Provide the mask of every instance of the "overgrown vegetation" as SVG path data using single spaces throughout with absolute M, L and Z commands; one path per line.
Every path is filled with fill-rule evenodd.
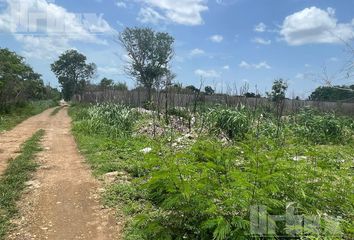
M 241 109 L 215 109 L 211 110 L 209 115 L 208 122 L 212 125 L 210 129 L 213 129 L 220 133 L 221 132 L 225 133 L 229 139 L 238 140 L 243 140 L 248 132 L 250 131 L 251 125 L 250 117 L 244 107 L 239 108 Z
M 5 114 L 11 112 L 15 107 L 22 106 L 28 101 L 45 100 L 50 99 L 59 100 L 60 94 L 57 89 L 44 85 L 41 75 L 37 73 L 26 63 L 24 58 L 13 52 L 7 49 L 0 48 L 0 114 Z
M 178 127 L 174 125 L 174 118 L 184 117 L 184 111 L 173 109 L 168 111 L 170 121 L 156 120 L 153 114 L 134 115 L 134 122 L 127 128 L 120 118 L 127 119 L 123 113 L 127 111 L 136 112 L 120 106 L 106 105 L 96 106 L 76 106 L 69 110 L 74 120 L 74 132 L 80 148 L 98 176 L 104 178 L 106 173 L 116 172 L 115 181 L 107 186 L 105 197 L 107 205 L 123 210 L 126 216 L 125 239 L 216 239 L 221 240 L 259 238 L 267 236 L 273 238 L 296 236 L 303 239 L 350 239 L 354 237 L 354 226 L 352 220 L 354 209 L 352 198 L 353 186 L 352 166 L 354 154 L 353 150 L 353 120 L 329 114 L 321 114 L 307 108 L 300 113 L 284 117 L 259 109 L 211 107 L 207 110 L 198 108 L 196 115 L 191 116 L 195 122 L 184 132 L 177 132 Z M 267 219 L 270 225 L 275 224 L 275 233 L 265 232 L 258 234 L 250 229 L 257 227 L 250 217 L 251 211 L 256 206 L 265 206 L 269 215 L 287 216 L 288 224 L 283 219 L 276 222 L 271 218 Z M 160 135 L 150 134 L 139 134 L 139 127 L 153 125 L 154 121 L 165 133 Z M 315 222 L 319 225 L 303 225 L 304 222 L 294 221 L 294 215 L 305 217 L 306 223 Z M 114 126 L 115 132 L 124 132 L 127 134 L 112 134 L 113 130 L 110 126 Z M 101 124 L 93 124 L 94 119 L 100 119 Z M 94 117 L 93 112 L 100 113 L 100 117 Z
M 75 127 L 84 131 L 89 131 L 95 133 L 103 133 L 115 137 L 121 135 L 125 135 L 131 133 L 138 113 L 122 105 L 108 104 L 97 104 L 99 105 L 90 106 L 86 111 L 82 111 L 76 114 L 81 117 L 81 122 Z
M 57 105 L 56 101 L 50 100 L 44 100 L 42 101 L 37 101 L 26 103 L 18 104 L 11 107 L 11 109 L 8 109 L 7 113 L 0 113 L 0 132 L 6 130 L 8 130 L 14 127 L 21 122 L 31 116 L 38 114 L 51 107 L 53 107 Z
M 32 172 L 36 169 L 37 165 L 34 160 L 35 154 L 41 150 L 40 145 L 40 141 L 44 134 L 44 130 L 39 130 L 28 140 L 24 143 L 22 147 L 21 154 L 17 157 L 9 162 L 9 166 L 8 167 L 4 174 L 0 176 L 0 239 L 4 239 L 6 233 L 9 229 L 10 225 L 10 219 L 14 217 L 17 213 L 17 208 L 16 203 L 20 198 L 21 194 L 25 187 L 25 182 L 29 180 Z

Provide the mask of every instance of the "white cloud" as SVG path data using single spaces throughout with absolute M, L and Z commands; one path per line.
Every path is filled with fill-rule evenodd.
M 180 63 L 184 62 L 184 57 L 177 55 L 174 57 L 175 61 Z
M 333 62 L 337 62 L 340 60 L 336 57 L 331 57 L 330 59 L 329 57 L 329 61 Z
M 216 0 L 216 3 L 223 6 L 227 6 L 232 5 L 238 2 L 240 0 Z
M 257 32 L 265 32 L 267 28 L 267 26 L 262 22 L 258 24 L 254 27 L 254 31 Z
M 209 10 L 207 6 L 207 1 L 203 0 L 142 0 L 146 4 L 152 8 L 156 8 L 162 11 L 164 18 L 168 19 L 168 21 L 179 24 L 186 25 L 199 25 L 204 23 L 202 16 L 201 17 L 202 12 Z
M 192 50 L 191 49 L 190 56 L 198 56 L 206 54 L 205 53 L 205 51 L 201 49 L 197 48 L 196 48 Z
M 296 79 L 300 79 L 300 80 L 304 79 L 304 74 L 300 73 L 297 73 L 295 77 Z
M 224 38 L 222 37 L 224 36 L 218 35 L 214 35 L 209 38 L 212 42 L 218 43 L 222 42 Z
M 252 38 L 252 42 L 259 44 L 265 45 L 269 45 L 271 44 L 271 40 L 267 40 L 259 37 L 257 37 L 253 39 Z
M 153 9 L 149 7 L 145 8 L 141 8 L 137 18 L 137 20 L 143 23 L 148 23 L 157 24 L 161 21 L 163 21 L 166 19 L 156 11 Z
M 97 37 L 96 33 L 114 33 L 114 31 L 106 21 L 101 16 L 85 14 L 81 18 L 74 14 L 69 12 L 64 8 L 44 0 L 38 0 L 16 1 L 6 0 L 7 7 L 0 15 L 0 31 L 11 33 L 17 41 L 23 44 L 24 53 L 27 57 L 48 58 L 54 54 L 58 54 L 71 47 L 71 42 L 76 41 L 100 44 L 106 44 L 105 41 Z
M 252 64 L 245 61 L 241 61 L 241 63 L 239 65 L 240 68 L 251 69 L 263 69 L 261 68 L 267 69 L 271 69 L 271 66 L 265 61 L 263 61 L 257 64 Z
M 122 75 L 123 73 L 121 69 L 119 69 L 119 67 L 110 66 L 106 66 L 104 67 L 98 67 L 97 70 L 99 74 L 100 75 L 104 76 L 109 75 L 109 76 L 116 75 Z
M 244 68 L 248 68 L 246 69 L 251 68 L 251 64 L 250 64 L 245 61 L 241 61 L 241 64 L 240 62 L 239 67 Z
M 267 69 L 271 69 L 271 66 L 266 62 L 264 61 L 257 64 L 252 65 L 255 67 L 253 68 L 260 69 L 262 68 Z
M 224 66 L 223 67 L 224 70 L 229 70 L 230 68 L 230 66 L 228 65 L 226 65 Z
M 314 43 L 338 43 L 344 40 L 346 41 L 354 37 L 354 27 L 353 23 L 339 23 L 335 16 L 335 10 L 332 8 L 328 8 L 327 10 L 323 10 L 316 7 L 310 7 L 286 17 L 281 27 L 280 33 L 285 41 L 290 45 L 300 45 Z
M 118 8 L 127 8 L 127 4 L 125 2 L 121 1 L 118 1 L 115 3 Z
M 218 78 L 220 76 L 219 73 L 212 69 L 210 70 L 206 70 L 198 69 L 194 71 L 195 75 L 206 78 Z

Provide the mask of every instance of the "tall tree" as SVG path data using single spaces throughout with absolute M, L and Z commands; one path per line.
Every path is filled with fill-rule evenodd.
M 114 83 L 115 82 L 111 79 L 105 78 L 103 78 L 100 83 L 100 86 L 101 90 L 105 90 L 113 87 Z
M 215 91 L 211 86 L 206 86 L 205 89 L 205 93 L 208 95 L 212 95 L 216 92 Z
M 57 77 L 62 88 L 63 94 L 65 100 L 70 100 L 74 94 L 82 94 L 86 86 L 95 74 L 96 70 L 96 65 L 93 63 L 87 63 L 86 60 L 87 60 L 86 56 L 79 52 L 75 50 L 68 50 L 61 55 L 58 60 L 51 64 L 51 68 L 54 73 Z
M 340 101 L 338 100 L 346 101 L 346 100 L 350 101 L 354 101 L 354 85 L 348 86 L 344 85 L 342 86 L 321 86 L 317 88 L 313 91 L 309 97 L 309 100 L 318 101 Z
M 6 110 L 8 106 L 21 102 L 25 102 L 27 100 L 32 100 L 41 99 L 45 97 L 45 90 L 44 86 L 43 81 L 40 74 L 35 73 L 31 67 L 25 63 L 25 59 L 14 52 L 7 49 L 0 48 L 0 111 Z
M 156 32 L 149 28 L 127 28 L 119 35 L 119 41 L 126 51 L 128 56 L 130 59 L 129 65 L 126 69 L 127 73 L 136 79 L 138 83 L 144 86 L 148 91 L 148 97 L 151 101 L 151 91 L 153 86 L 157 85 L 156 82 L 169 72 L 168 65 L 173 56 L 173 48 L 174 38 L 167 33 L 161 32 Z

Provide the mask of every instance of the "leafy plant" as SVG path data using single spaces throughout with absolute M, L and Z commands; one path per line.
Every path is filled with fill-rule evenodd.
M 215 109 L 211 111 L 209 116 L 209 120 L 211 124 L 211 128 L 218 132 L 223 131 L 230 139 L 239 140 L 243 140 L 248 132 L 250 131 L 251 127 L 251 121 L 249 115 L 244 107 L 240 107 L 239 109 Z
M 341 145 L 336 145 L 332 142 L 325 142 L 325 146 L 315 144 L 297 132 L 299 126 L 308 118 L 322 121 L 328 121 L 323 128 L 328 129 L 329 140 L 341 136 L 332 124 L 334 122 L 349 126 L 350 120 L 341 118 L 334 115 L 324 116 L 314 113 L 302 112 L 283 121 L 282 135 L 278 135 L 277 118 L 269 114 L 259 113 L 250 114 L 248 109 L 242 108 L 228 109 L 215 108 L 206 113 L 212 130 L 228 132 L 236 140 L 224 146 L 215 136 L 202 134 L 187 148 L 174 148 L 168 138 L 158 137 L 152 139 L 137 135 L 117 136 L 92 134 L 87 128 L 75 129 L 75 133 L 81 149 L 96 173 L 102 174 L 113 171 L 124 171 L 133 179 L 129 182 L 113 183 L 105 193 L 106 203 L 110 206 L 116 206 L 127 215 L 127 223 L 125 229 L 125 240 L 174 239 L 208 240 L 213 239 L 223 240 L 259 238 L 265 237 L 261 235 L 251 235 L 250 228 L 252 222 L 250 218 L 250 209 L 254 206 L 264 205 L 270 215 L 286 215 L 288 206 L 293 206 L 294 214 L 310 220 L 314 218 L 319 219 L 318 228 L 312 229 L 301 224 L 286 225 L 285 221 L 274 222 L 269 218 L 269 224 L 275 224 L 275 231 L 269 238 L 291 237 L 289 231 L 301 230 L 296 236 L 305 239 L 352 239 L 354 226 L 351 220 L 354 212 L 354 206 L 352 202 L 352 171 L 353 145 L 349 142 L 345 142 Z M 90 114 L 78 114 L 83 118 L 76 121 L 75 125 L 90 118 Z M 153 150 L 145 154 L 141 150 L 149 146 Z M 104 125 L 97 125 L 98 131 L 104 131 Z M 349 127 L 344 127 L 344 132 L 352 133 Z
M 330 113 L 323 115 L 317 113 L 311 109 L 303 109 L 295 118 L 295 132 L 298 136 L 298 137 L 307 139 L 307 140 L 317 144 L 336 143 L 342 143 L 350 140 L 350 137 L 347 133 L 347 128 L 344 120 Z
M 136 119 L 137 113 L 129 108 L 121 105 L 113 104 L 99 104 L 89 107 L 85 110 L 78 113 L 77 118 L 84 119 L 76 124 L 75 127 L 90 131 L 96 133 L 102 133 L 111 136 L 125 135 L 131 133 Z

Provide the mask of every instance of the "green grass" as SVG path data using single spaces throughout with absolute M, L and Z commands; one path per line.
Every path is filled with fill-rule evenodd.
M 61 107 L 57 107 L 51 112 L 50 116 L 54 116 L 63 108 Z
M 5 130 L 9 130 L 11 129 L 26 119 L 30 117 L 38 114 L 51 107 L 53 107 L 57 105 L 57 103 L 51 100 L 46 100 L 44 101 L 39 101 L 31 102 L 23 106 L 14 107 L 8 112 L 10 113 L 1 113 L 0 111 L 0 132 Z
M 17 213 L 16 202 L 20 199 L 22 192 L 25 188 L 25 182 L 31 179 L 31 173 L 35 171 L 37 166 L 36 162 L 34 161 L 35 157 L 35 154 L 41 150 L 40 145 L 40 141 L 44 134 L 44 130 L 39 130 L 28 140 L 22 145 L 21 154 L 13 160 L 10 160 L 8 167 L 4 174 L 0 176 L 0 239 L 4 239 L 4 237 L 11 226 L 10 221 Z

